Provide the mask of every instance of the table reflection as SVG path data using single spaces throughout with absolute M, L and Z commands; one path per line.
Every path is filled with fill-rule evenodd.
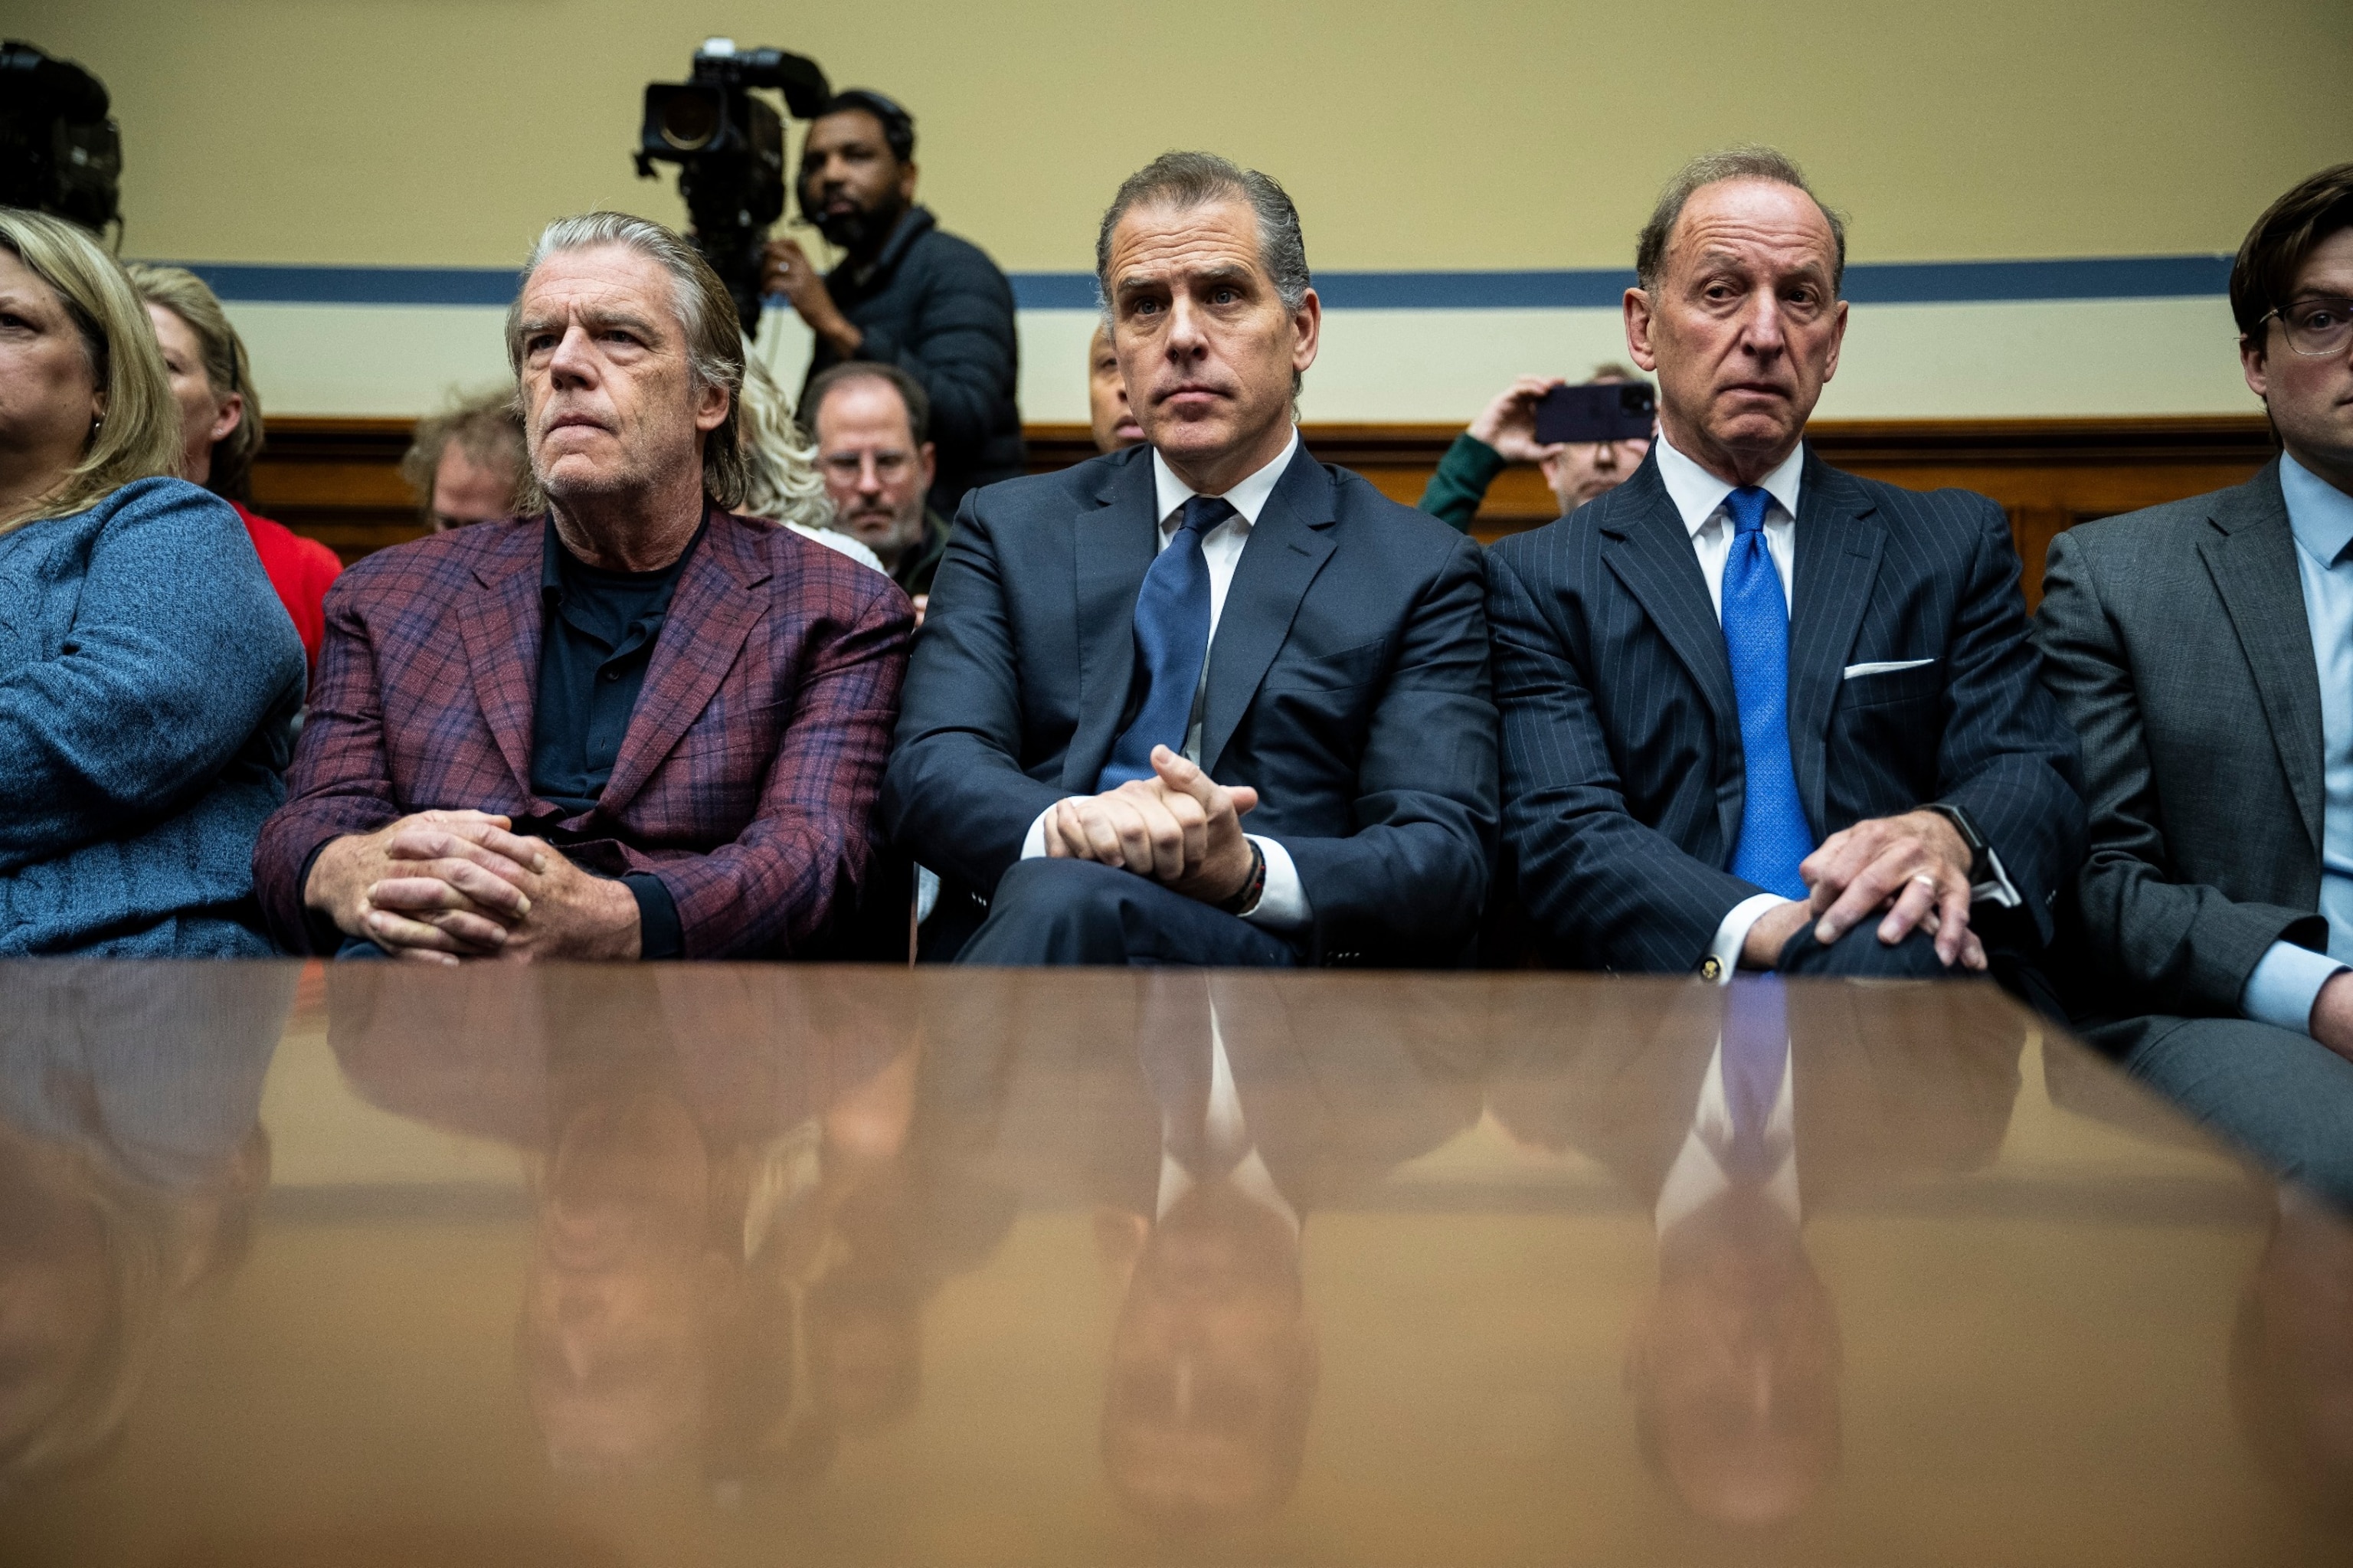
M 344 966 L 329 976 L 330 1044 L 353 1086 L 376 1104 L 433 1125 L 500 1139 L 520 1151 L 533 1213 L 514 1333 L 517 1361 L 550 1465 L 567 1473 L 642 1472 L 692 1462 L 715 1484 L 805 1479 L 823 1470 L 840 1432 L 885 1425 L 912 1410 L 918 1383 L 920 1269 L 910 1255 L 906 1190 L 918 1022 L 855 984 L 776 986 L 755 971 L 665 971 L 649 986 L 624 969 L 556 969 L 502 976 L 480 970 L 426 988 L 382 966 Z
M 1892 1011 L 1858 989 L 1793 987 L 1762 977 L 1724 989 L 1686 990 L 1655 1021 L 1545 1043 L 1501 1072 L 1491 1097 L 1495 1118 L 1518 1139 L 1542 1149 L 1576 1149 L 1607 1168 L 1651 1213 L 1656 1237 L 1657 1281 L 1629 1330 L 1625 1372 L 1641 1457 L 1695 1514 L 1743 1528 L 1782 1524 L 1810 1504 L 1840 1468 L 1841 1345 L 1837 1308 L 1805 1245 L 1807 1220 L 1909 1171 L 1979 1168 L 2000 1147 L 2019 1087 L 2024 1022 L 2012 1014 Z
M 61 964 L 16 965 L 0 1013 L 0 1493 L 98 1455 L 120 1435 L 179 1308 L 237 1267 L 248 1252 L 255 1198 L 269 1184 L 269 1141 L 256 1119 L 266 1070 L 294 997 L 290 969 L 259 983 L 229 966 Z

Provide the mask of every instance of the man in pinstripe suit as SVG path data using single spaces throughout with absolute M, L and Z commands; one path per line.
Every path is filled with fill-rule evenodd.
M 1504 835 L 1535 934 L 1556 959 L 1584 966 L 1729 977 L 1737 966 L 1807 974 L 1919 976 L 1987 970 L 2040 999 L 2034 958 L 2050 936 L 2053 895 L 2082 858 L 2084 825 L 2076 742 L 2038 682 L 2005 515 L 1990 500 L 1958 491 L 1918 494 L 1831 470 L 1804 449 L 1803 426 L 1834 369 L 1845 324 L 1842 228 L 1780 154 L 1744 148 L 1698 159 L 1667 187 L 1638 246 L 1639 285 L 1624 296 L 1629 344 L 1637 364 L 1659 375 L 1662 438 L 1633 478 L 1556 524 L 1505 541 L 1490 553 L 1489 592 L 1503 745 Z

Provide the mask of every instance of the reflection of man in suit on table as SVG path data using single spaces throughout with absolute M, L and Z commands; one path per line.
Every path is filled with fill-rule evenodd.
M 804 1302 L 819 1282 L 794 1266 L 811 1255 L 862 1257 L 864 1249 L 821 1234 L 851 1196 L 841 1188 L 874 1181 L 903 1151 L 914 1071 L 912 1033 L 864 1005 L 856 984 L 761 970 L 649 978 L 627 969 L 551 971 L 534 985 L 510 974 L 420 977 L 354 965 L 330 974 L 331 1044 L 360 1091 L 388 1108 L 524 1149 L 534 1213 L 517 1330 L 517 1352 L 534 1417 L 556 1467 L 579 1471 L 641 1470 L 693 1457 L 714 1481 L 820 1467 L 830 1457 L 837 1405 L 892 1404 L 908 1380 L 886 1369 L 872 1398 L 873 1360 L 806 1322 Z
M 2016 1023 L 1989 1009 L 1984 1026 L 1939 1028 L 1936 1012 L 1905 1018 L 1901 992 L 1787 988 L 1774 977 L 1677 999 L 1656 1033 L 1580 1031 L 1588 1046 L 1567 1061 L 1533 1057 L 1504 1075 L 1493 1094 L 1494 1115 L 1518 1139 L 1549 1147 L 1573 1145 L 1603 1163 L 1651 1207 L 1658 1234 L 1659 1285 L 1630 1332 L 1627 1372 L 1643 1455 L 1697 1514 L 1736 1526 L 1770 1525 L 1801 1511 L 1837 1471 L 1841 1449 L 1841 1342 L 1835 1306 L 1803 1246 L 1802 1223 L 1839 1199 L 1910 1169 L 1964 1169 L 1990 1158 L 2007 1128 L 2023 1034 Z
M 1033 1202 L 1089 1203 L 1117 1308 L 1101 1422 L 1108 1483 L 1124 1506 L 1155 1525 L 1178 1531 L 1249 1521 L 1277 1510 L 1298 1484 L 1321 1353 L 1301 1274 L 1303 1238 L 1315 1211 L 1340 1203 L 1475 1121 L 1479 1100 L 1472 1076 L 1430 1057 L 1398 1009 L 1319 986 L 1307 992 L 1256 976 L 1166 971 L 1077 1001 L 1017 1033 L 987 1169 Z M 945 1032 L 926 1072 L 957 1075 L 957 1043 Z

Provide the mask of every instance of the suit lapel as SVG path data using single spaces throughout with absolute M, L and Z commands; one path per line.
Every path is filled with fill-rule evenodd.
M 1805 813 L 1819 841 L 1826 823 L 1826 736 L 1831 710 L 1873 586 L 1886 535 L 1871 503 L 1808 449 L 1795 535 L 1794 587 L 1788 652 L 1788 720 L 1794 769 Z
M 1597 524 L 1608 539 L 1602 556 L 1672 647 L 1699 689 L 1715 718 L 1716 754 L 1727 759 L 1740 755 L 1738 711 L 1722 627 L 1696 558 L 1691 535 L 1660 476 L 1654 453 L 1622 487 L 1594 504 L 1601 510 Z M 1720 831 L 1726 847 L 1737 842 L 1741 798 L 1736 778 L 1728 773 L 1717 789 Z
M 1335 546 L 1328 531 L 1336 517 L 1330 478 L 1302 443 L 1261 512 L 1237 563 L 1208 657 L 1200 765 L 1211 773 L 1285 639 L 1307 589 Z
M 1075 626 L 1079 629 L 1081 663 L 1078 721 L 1065 755 L 1061 788 L 1075 793 L 1092 794 L 1124 711 L 1134 673 L 1134 620 L 1135 600 L 1158 548 L 1156 499 L 1149 450 L 1138 447 L 1135 455 L 1113 473 L 1096 497 L 1096 505 L 1076 514 L 1071 523 Z
M 543 611 L 540 597 L 541 571 L 544 564 L 545 524 L 512 529 L 512 541 L 497 554 L 475 564 L 478 588 L 458 618 L 472 675 L 472 687 L 489 728 L 524 799 L 534 798 L 530 783 L 532 735 Z
M 742 548 L 742 523 L 713 507 L 708 515 L 705 535 L 682 570 L 598 810 L 617 815 L 642 787 L 716 693 L 766 605 L 752 589 L 771 575 L 769 567 Z
M 2274 461 L 2253 481 L 2220 499 L 2211 519 L 2220 532 L 2202 540 L 2199 549 L 2218 588 L 2253 674 L 2271 734 L 2315 853 L 2321 849 L 2324 782 L 2323 733 L 2318 680 L 2292 533 Z

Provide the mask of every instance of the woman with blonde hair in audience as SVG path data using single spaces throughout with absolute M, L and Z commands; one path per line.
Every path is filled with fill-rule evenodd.
M 737 514 L 775 522 L 878 571 L 884 570 L 880 558 L 862 541 L 833 527 L 834 510 L 815 464 L 815 449 L 796 423 L 792 400 L 766 368 L 747 338 L 744 346 L 744 372 L 739 426 L 748 473 L 745 501 Z
M 301 646 L 230 505 L 176 475 L 184 453 L 180 415 L 152 325 L 122 270 L 81 230 L 51 217 L 0 207 L 0 956 L 71 953 L 153 957 L 268 955 L 252 895 L 250 857 L 262 821 L 277 804 L 304 687 Z
M 253 387 L 245 346 L 210 288 L 194 273 L 174 267 L 135 262 L 125 269 L 153 325 L 181 418 L 181 475 L 232 503 L 278 597 L 291 618 L 313 670 L 324 633 L 323 596 L 343 566 L 333 551 L 249 510 L 251 466 L 264 441 L 264 425 L 259 399 Z

